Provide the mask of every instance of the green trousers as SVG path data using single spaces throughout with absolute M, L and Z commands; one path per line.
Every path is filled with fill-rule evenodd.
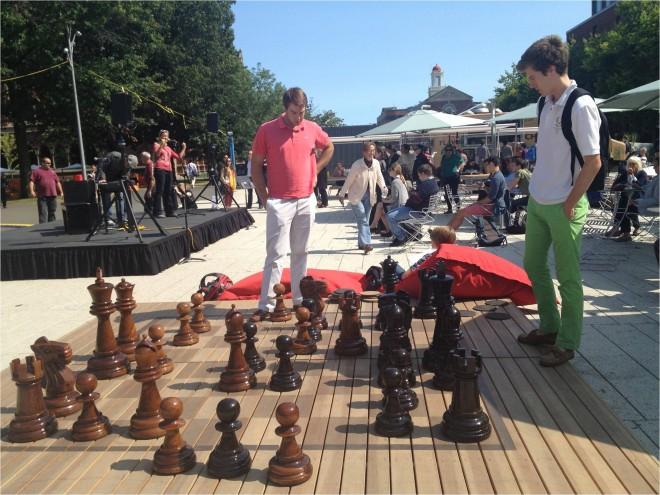
M 589 208 L 587 199 L 584 195 L 575 206 L 573 220 L 568 219 L 563 210 L 563 204 L 543 205 L 535 202 L 533 198 L 529 199 L 525 242 L 524 267 L 531 281 L 538 306 L 541 333 L 557 333 L 556 345 L 563 348 L 576 350 L 579 346 L 582 331 L 583 309 L 583 290 L 580 267 L 581 236 Z M 556 273 L 559 284 L 559 292 L 561 296 L 561 316 L 557 306 L 555 290 L 548 265 L 548 254 L 551 244 L 554 252 Z

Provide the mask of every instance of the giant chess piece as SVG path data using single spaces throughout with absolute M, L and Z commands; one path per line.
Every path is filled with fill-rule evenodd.
M 456 376 L 451 404 L 443 416 L 441 427 L 444 434 L 455 442 L 479 442 L 488 438 L 491 432 L 490 420 L 481 407 L 478 381 L 478 377 L 482 369 L 482 360 L 478 351 L 472 350 L 468 356 L 464 348 L 458 348 L 451 355 L 452 366 Z
M 244 323 L 243 328 L 246 335 L 246 345 L 244 355 L 246 361 L 251 369 L 256 373 L 266 368 L 266 364 L 265 359 L 260 355 L 256 348 L 255 343 L 259 340 L 256 336 L 258 328 L 256 323 L 248 320 L 248 321 Z
M 286 306 L 284 300 L 284 296 L 286 289 L 284 285 L 280 283 L 274 285 L 273 290 L 275 294 L 276 303 L 273 311 L 270 318 L 274 322 L 283 322 L 288 321 L 292 319 L 292 314 Z
M 384 261 L 380 263 L 383 269 L 383 283 L 384 293 L 391 293 L 395 292 L 395 287 L 399 280 L 397 273 L 397 269 L 398 263 L 388 255 Z
M 199 337 L 192 329 L 190 325 L 191 315 L 190 317 L 191 309 L 190 304 L 186 303 L 179 303 L 176 308 L 178 315 L 178 319 L 180 323 L 180 327 L 178 333 L 173 337 L 173 346 L 188 346 L 193 345 L 199 342 Z
M 42 362 L 33 356 L 27 356 L 25 365 L 21 363 L 19 359 L 12 360 L 10 364 L 11 376 L 17 387 L 17 399 L 15 415 L 9 424 L 8 441 L 20 443 L 33 442 L 48 437 L 57 431 L 57 420 L 46 408 L 41 388 L 41 381 L 43 374 Z
M 248 390 L 256 385 L 256 378 L 255 373 L 248 364 L 242 351 L 242 345 L 247 339 L 243 330 L 244 318 L 242 314 L 235 310 L 235 305 L 232 305 L 230 312 L 228 312 L 225 318 L 227 331 L 224 338 L 225 341 L 230 344 L 230 353 L 227 366 L 221 374 L 218 388 L 225 392 L 236 392 Z
M 220 479 L 237 477 L 245 474 L 249 471 L 252 461 L 249 451 L 239 442 L 236 433 L 243 425 L 238 419 L 240 412 L 239 402 L 232 398 L 226 398 L 219 402 L 216 409 L 216 414 L 220 421 L 216 423 L 215 427 L 217 431 L 221 432 L 221 437 L 219 442 L 210 454 L 207 464 L 207 468 L 209 475 Z
M 163 375 L 171 373 L 174 368 L 173 360 L 167 356 L 164 350 L 165 340 L 164 336 L 165 334 L 164 326 L 156 324 L 149 327 L 148 330 L 148 334 L 151 341 L 156 347 L 158 352 L 158 362 L 161 367 Z
M 82 407 L 82 412 L 72 427 L 72 441 L 93 441 L 104 437 L 111 433 L 111 426 L 109 420 L 97 408 L 95 402 L 101 395 L 95 391 L 97 384 L 97 378 L 91 373 L 83 372 L 78 375 L 76 382 L 76 387 L 81 394 L 78 400 Z
M 420 282 L 420 297 L 417 305 L 414 310 L 413 317 L 420 319 L 436 319 L 436 312 L 434 304 L 433 283 L 432 279 L 435 275 L 434 270 L 425 269 L 421 269 L 417 272 Z
M 275 455 L 269 462 L 268 473 L 268 480 L 276 485 L 283 486 L 294 486 L 305 482 L 312 476 L 313 468 L 309 456 L 304 454 L 295 437 L 302 431 L 300 427 L 296 424 L 299 418 L 299 410 L 297 404 L 286 402 L 279 405 L 276 410 L 276 419 L 280 425 L 275 431 L 282 439 L 280 446 Z
M 279 359 L 277 367 L 271 377 L 269 384 L 269 388 L 274 391 L 283 392 L 299 389 L 302 384 L 302 379 L 299 373 L 293 369 L 291 359 L 294 355 L 291 349 L 293 344 L 291 337 L 286 335 L 279 335 L 276 340 L 276 346 L 278 350 L 276 355 Z
M 138 341 L 138 337 L 135 323 L 132 314 L 137 305 L 133 296 L 134 284 L 127 282 L 122 278 L 120 283 L 115 286 L 115 290 L 117 294 L 117 298 L 114 305 L 121 315 L 117 341 L 119 348 L 127 357 L 130 362 L 135 361 L 135 349 Z
M 309 320 L 311 324 L 309 331 L 310 337 L 316 342 L 322 341 L 322 336 L 323 322 L 322 318 L 317 314 L 317 306 L 315 301 L 311 298 L 303 298 L 301 305 L 304 307 L 310 312 L 310 316 Z
M 204 310 L 202 304 L 204 301 L 204 297 L 201 293 L 197 292 L 191 296 L 192 307 L 194 314 L 190 326 L 194 332 L 198 333 L 204 333 L 210 331 L 211 327 L 210 323 L 204 314 Z
M 361 301 L 359 295 L 354 291 L 350 290 L 345 292 L 343 297 L 339 300 L 339 308 L 342 313 L 340 324 L 340 335 L 335 344 L 335 353 L 341 356 L 355 356 L 365 354 L 368 349 L 366 341 L 362 335 L 360 329 L 362 325 L 359 316 L 359 311 L 361 307 Z
M 401 374 L 401 382 L 399 388 L 399 401 L 403 410 L 410 411 L 416 409 L 419 402 L 417 395 L 411 388 L 416 382 L 415 375 L 412 366 L 412 360 L 409 352 L 401 348 L 393 349 L 389 357 L 389 363 L 379 375 L 379 385 L 384 388 L 385 384 L 384 378 L 385 370 L 391 367 L 398 369 Z M 386 400 L 383 397 L 383 402 Z
M 127 356 L 119 350 L 109 317 L 116 310 L 112 300 L 113 285 L 104 281 L 100 266 L 96 271 L 96 279 L 95 283 L 87 287 L 93 301 L 89 312 L 97 317 L 98 323 L 97 327 L 96 346 L 93 357 L 88 360 L 87 371 L 92 373 L 99 379 L 110 379 L 127 374 L 129 370 L 129 362 Z
M 404 349 L 410 353 L 413 349 L 408 334 L 408 330 L 405 325 L 406 321 L 406 314 L 402 306 L 396 302 L 383 307 L 383 316 L 386 322 L 385 330 L 380 337 L 380 343 L 377 363 L 379 370 L 383 370 L 387 366 L 390 361 L 390 355 L 396 349 Z
M 433 339 L 429 347 L 424 353 L 422 363 L 423 369 L 436 373 L 433 382 L 434 386 L 443 390 L 453 390 L 454 377 L 451 367 L 449 358 L 450 352 L 457 348 L 458 343 L 462 337 L 460 326 L 461 318 L 460 313 L 454 305 L 454 300 L 451 294 L 452 285 L 454 280 L 452 276 L 444 273 L 444 263 L 440 262 L 433 281 L 437 317 L 435 324 Z
M 166 432 L 163 444 L 154 454 L 153 463 L 153 469 L 154 473 L 164 475 L 173 475 L 185 472 L 193 468 L 196 463 L 196 455 L 194 451 L 183 439 L 180 433 L 180 429 L 185 425 L 185 420 L 180 418 L 183 411 L 183 403 L 179 398 L 169 397 L 162 400 L 160 404 L 160 413 L 164 419 L 159 426 Z
M 385 387 L 383 391 L 385 402 L 383 411 L 376 416 L 375 429 L 378 434 L 389 437 L 398 437 L 411 434 L 413 429 L 413 423 L 409 414 L 402 404 L 400 399 L 401 395 L 400 385 L 402 380 L 401 372 L 395 368 L 386 368 L 384 372 L 384 379 Z
M 31 347 L 36 357 L 42 362 L 46 392 L 44 400 L 48 411 L 57 417 L 63 417 L 79 411 L 83 406 L 77 399 L 79 395 L 74 389 L 75 375 L 67 365 L 72 362 L 72 350 L 69 344 L 55 341 L 50 341 L 45 337 L 39 337 Z
M 154 344 L 144 336 L 136 349 L 136 361 L 137 365 L 134 375 L 134 379 L 142 384 L 138 407 L 135 414 L 131 418 L 129 432 L 134 439 L 150 439 L 162 437 L 166 432 L 158 425 L 162 420 L 159 410 L 161 399 L 156 382 L 162 375 L 162 370 L 158 360 L 158 350 Z
M 317 349 L 315 341 L 311 338 L 310 333 L 311 324 L 309 320 L 310 316 L 309 310 L 302 306 L 297 308 L 295 314 L 298 322 L 295 326 L 297 330 L 297 335 L 293 342 L 292 351 L 297 355 L 306 355 L 313 354 Z
M 321 318 L 322 329 L 328 329 L 328 323 L 324 313 L 326 304 L 324 300 L 329 294 L 327 282 L 320 280 L 316 280 L 310 276 L 306 276 L 301 279 L 300 286 L 301 292 L 303 299 L 312 298 L 315 303 L 315 311 L 312 320 L 316 317 Z

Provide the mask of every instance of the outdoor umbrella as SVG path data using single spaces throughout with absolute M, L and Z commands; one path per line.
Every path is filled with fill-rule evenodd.
M 599 104 L 600 109 L 615 108 L 633 110 L 659 110 L 660 79 L 656 81 L 646 84 L 615 95 Z
M 399 134 L 409 132 L 418 132 L 439 129 L 445 129 L 477 124 L 483 124 L 483 120 L 449 114 L 430 110 L 424 109 L 410 112 L 406 115 L 397 119 L 359 134 L 358 136 L 363 137 L 386 134 Z
M 515 120 L 524 120 L 537 118 L 537 103 L 531 103 L 523 107 L 504 114 L 494 118 L 495 122 L 505 122 Z M 622 111 L 620 107 L 614 108 L 614 107 L 603 109 L 600 102 L 605 102 L 605 100 L 601 98 L 595 98 L 595 101 L 604 113 Z

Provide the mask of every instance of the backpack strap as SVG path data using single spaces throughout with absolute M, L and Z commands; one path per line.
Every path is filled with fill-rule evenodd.
M 540 118 L 545 102 L 545 97 L 543 96 L 541 96 L 538 101 L 537 104 L 537 118 L 540 123 Z

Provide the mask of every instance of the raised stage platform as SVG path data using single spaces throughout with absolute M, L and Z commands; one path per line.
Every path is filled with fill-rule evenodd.
M 86 243 L 87 234 L 66 234 L 61 221 L 35 225 L 27 228 L 3 232 L 0 242 L 1 250 L 1 280 L 90 277 L 94 275 L 97 266 L 102 266 L 106 276 L 150 275 L 158 273 L 174 265 L 191 251 L 197 251 L 254 223 L 254 219 L 245 208 L 231 208 L 226 211 L 199 210 L 188 216 L 188 225 L 192 235 L 185 230 L 184 217 L 157 219 L 167 235 L 163 236 L 147 216 L 143 221 L 145 229 L 140 231 L 144 242 L 140 243 L 136 233 L 110 229 L 107 233 L 102 229 Z

